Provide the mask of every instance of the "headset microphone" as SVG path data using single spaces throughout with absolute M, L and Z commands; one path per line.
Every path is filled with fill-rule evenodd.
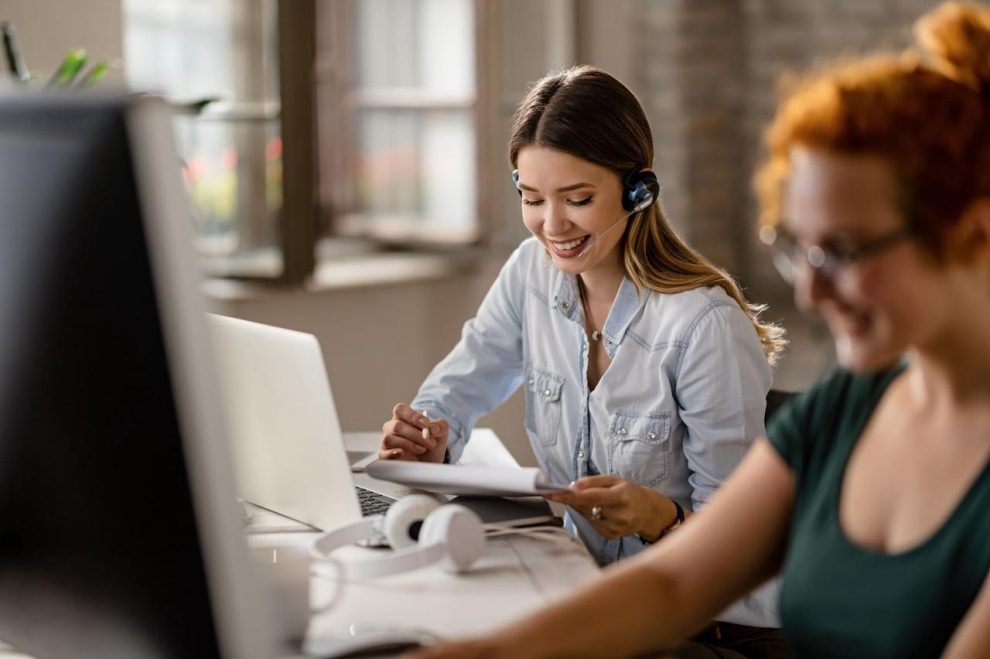
M 609 232 L 621 223 L 621 222 L 637 212 L 636 210 L 622 215 L 605 230 L 592 236 L 588 241 L 585 247 L 577 256 L 577 258 L 582 258 L 586 255 L 597 245 L 600 240 L 600 238 Z
M 600 241 L 601 237 L 608 233 L 624 220 L 650 207 L 656 200 L 659 194 L 659 183 L 655 174 L 649 170 L 632 170 L 625 175 L 622 180 L 622 205 L 627 212 L 622 215 L 603 231 L 594 235 L 588 242 L 587 246 L 578 254 L 577 258 L 582 258 L 592 250 Z

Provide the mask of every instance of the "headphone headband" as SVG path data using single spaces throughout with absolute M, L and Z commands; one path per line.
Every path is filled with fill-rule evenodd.
M 348 562 L 344 565 L 348 577 L 363 579 L 379 577 L 411 570 L 436 563 L 447 572 L 461 572 L 468 569 L 483 551 L 485 541 L 482 521 L 474 512 L 460 505 L 450 504 L 443 505 L 434 498 L 421 494 L 413 494 L 394 502 L 385 515 L 375 515 L 319 536 L 311 547 L 314 558 L 325 559 L 338 548 L 369 538 L 377 539 L 384 535 L 394 550 L 389 556 Z

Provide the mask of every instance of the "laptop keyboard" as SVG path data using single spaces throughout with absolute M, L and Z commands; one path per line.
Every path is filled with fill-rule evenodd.
M 380 514 L 384 514 L 390 506 L 394 503 L 395 499 L 359 486 L 354 486 L 357 493 L 361 509 L 362 516 L 370 516 Z

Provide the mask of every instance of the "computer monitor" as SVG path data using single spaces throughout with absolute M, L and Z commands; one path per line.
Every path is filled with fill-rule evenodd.
M 152 98 L 33 96 L 0 96 L 0 639 L 36 657 L 108 658 L 271 657 L 273 652 L 260 598 L 251 578 L 227 461 L 219 407 L 213 386 L 198 270 L 191 253 L 191 230 L 165 104 Z

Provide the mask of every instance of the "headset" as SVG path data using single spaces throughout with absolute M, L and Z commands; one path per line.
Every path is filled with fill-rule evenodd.
M 395 551 L 388 556 L 357 561 L 347 561 L 345 568 L 348 578 L 367 579 L 405 572 L 436 563 L 446 572 L 457 573 L 465 572 L 484 551 L 485 535 L 482 519 L 467 507 L 446 503 L 425 494 L 411 494 L 393 503 L 384 515 L 376 515 L 321 535 L 314 542 L 311 552 L 314 558 L 334 561 L 330 554 L 341 547 L 364 540 L 380 543 L 384 539 Z
M 655 202 L 659 196 L 660 186 L 656 174 L 651 170 L 642 170 L 632 169 L 622 177 L 622 193 L 621 202 L 623 209 L 631 214 L 645 210 Z M 519 174 L 518 169 L 514 169 L 511 174 L 513 185 L 521 197 L 522 191 L 519 186 Z
M 603 236 L 611 231 L 624 220 L 639 212 L 646 210 L 658 199 L 660 187 L 656 174 L 650 170 L 638 170 L 634 169 L 625 174 L 622 178 L 622 191 L 621 202 L 624 212 L 603 231 L 596 234 L 590 239 L 585 247 L 577 256 L 582 259 L 597 246 Z M 518 193 L 522 196 L 522 191 L 519 186 L 519 177 L 518 168 L 512 171 L 512 181 Z
M 622 197 L 622 207 L 631 214 L 643 211 L 650 207 L 659 197 L 660 186 L 656 174 L 650 170 L 631 170 L 622 179 L 623 192 Z

